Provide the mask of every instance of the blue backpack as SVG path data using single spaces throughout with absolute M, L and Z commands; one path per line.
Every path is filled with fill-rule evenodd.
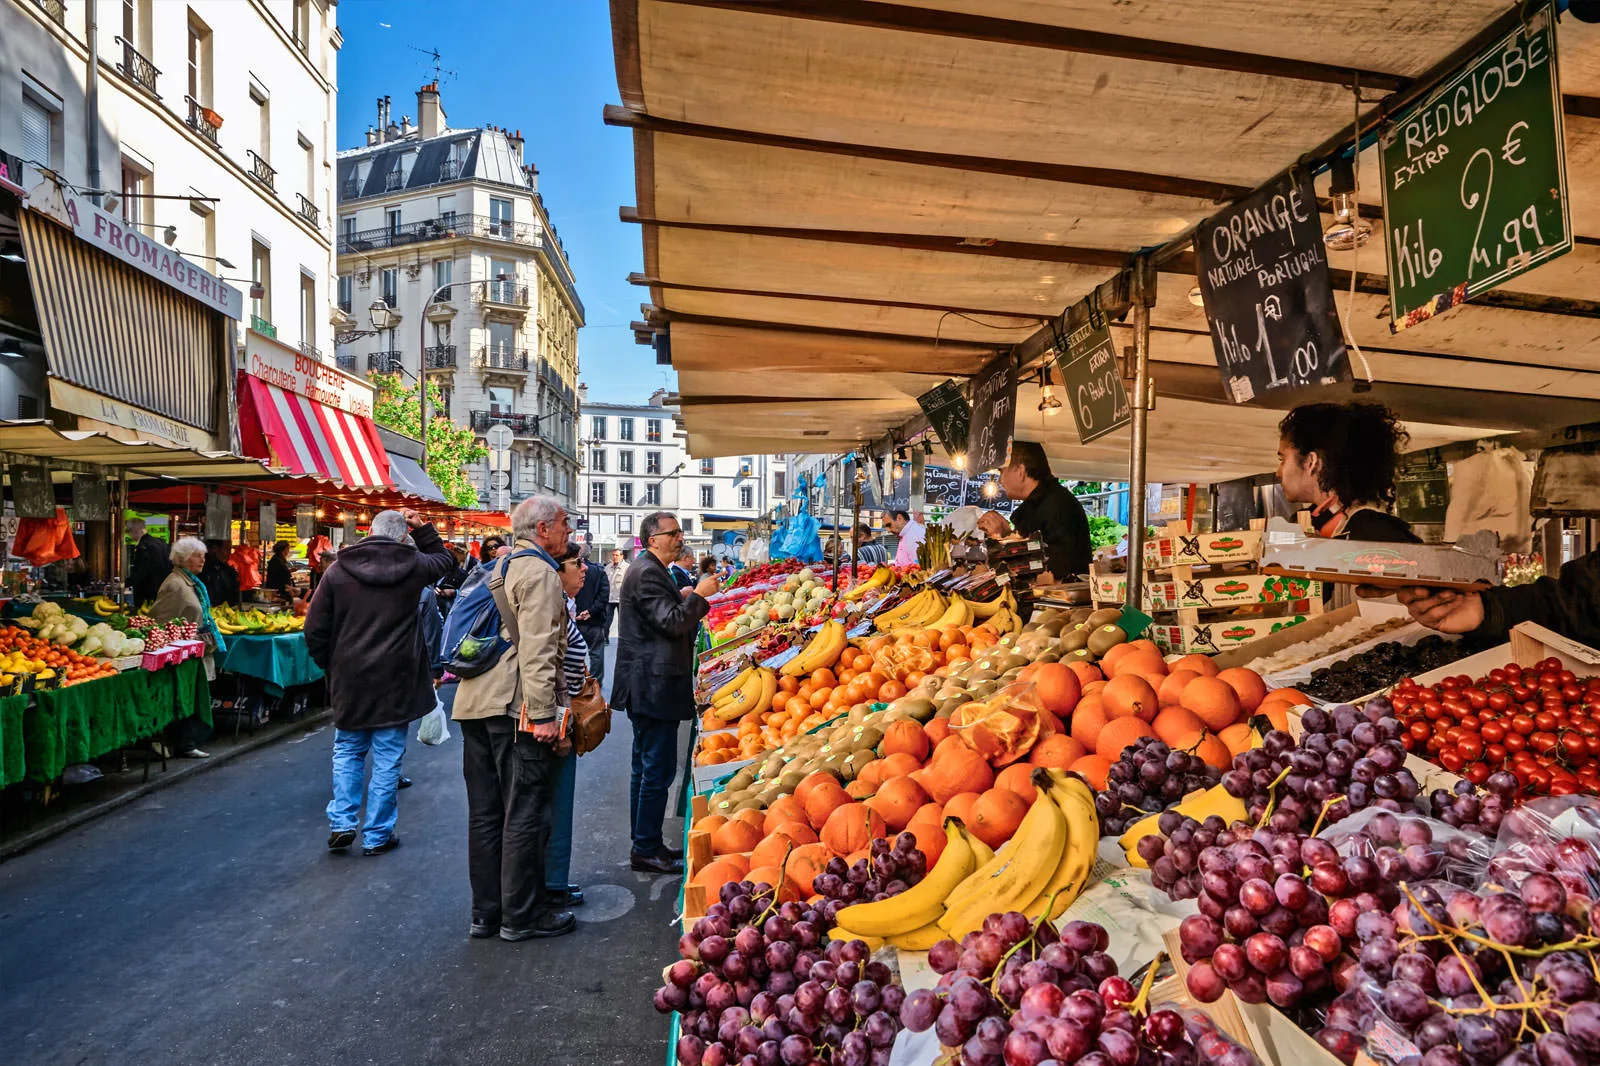
M 445 621 L 442 645 L 445 670 L 459 677 L 468 678 L 478 676 L 495 665 L 513 643 L 503 633 L 502 605 L 504 601 L 503 585 L 509 564 L 514 559 L 536 556 L 555 566 L 549 555 L 537 547 L 514 551 L 502 559 L 480 565 L 471 573 L 458 590 L 454 605 Z M 515 640 L 515 618 L 510 623 Z

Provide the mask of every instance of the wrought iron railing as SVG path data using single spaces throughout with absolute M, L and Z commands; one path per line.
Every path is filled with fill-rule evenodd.
M 453 344 L 426 347 L 425 352 L 425 367 L 429 370 L 436 370 L 455 369 L 457 365 L 457 347 Z
M 464 161 L 459 159 L 447 159 L 441 164 L 439 177 L 440 181 L 451 181 L 459 177 L 463 169 Z
M 213 122 L 210 117 L 216 113 L 190 96 L 184 96 L 188 106 L 187 124 L 204 138 L 214 145 L 218 145 L 219 141 L 218 133 L 219 125 Z
M 474 360 L 474 368 L 481 370 L 491 370 L 521 372 L 525 373 L 529 368 L 529 357 L 527 349 L 517 349 L 486 346 L 479 349 Z
M 344 296 L 339 298 L 337 302 L 340 310 L 347 314 L 352 313 L 352 299 L 348 296 Z
M 371 353 L 366 361 L 369 372 L 390 373 L 396 373 L 403 364 L 400 351 L 394 350 Z
M 482 302 L 526 308 L 530 305 L 529 287 L 509 280 L 493 280 L 482 286 Z
M 510 427 L 515 435 L 530 436 L 538 434 L 539 416 L 523 414 L 513 414 L 501 412 L 477 410 L 470 412 L 469 423 L 474 432 L 483 433 L 492 425 L 500 424 Z
M 343 183 L 341 197 L 343 199 L 348 199 L 355 198 L 361 195 L 364 182 L 355 178 L 349 178 Z
M 386 191 L 390 191 L 399 189 L 404 185 L 405 177 L 402 171 L 398 170 L 394 170 L 386 173 L 384 185 Z
M 342 234 L 339 239 L 339 254 L 388 248 L 459 237 L 477 237 L 537 247 L 540 241 L 540 228 L 535 224 L 509 222 L 484 216 L 452 214 L 434 218 Z
M 159 99 L 156 84 L 160 71 L 128 41 L 119 35 L 114 40 L 122 46 L 123 60 L 118 69 L 131 81 L 152 95 Z
M 336 365 L 339 369 L 348 373 L 354 373 L 357 366 L 357 356 L 352 353 L 341 353 L 336 356 Z
M 298 214 L 316 228 L 320 224 L 320 208 L 304 195 L 297 193 L 298 209 Z
M 447 284 L 440 287 L 436 290 L 433 296 L 433 304 L 448 302 L 452 299 L 452 286 Z
M 246 149 L 246 155 L 249 161 L 249 173 L 252 178 L 270 190 L 275 190 L 275 179 L 276 171 L 254 150 Z
M 299 348 L 302 354 L 321 362 L 323 358 L 323 353 L 316 347 L 308 342 L 302 342 Z
M 36 5 L 59 24 L 64 23 L 66 5 L 64 0 L 35 0 Z

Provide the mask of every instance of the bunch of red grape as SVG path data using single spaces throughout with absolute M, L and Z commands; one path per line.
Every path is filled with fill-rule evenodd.
M 906 1028 L 919 1032 L 933 1029 L 941 1044 L 952 1051 L 951 1062 L 966 1066 L 1195 1066 L 1201 1061 L 1228 1066 L 1255 1066 L 1255 1058 L 1204 1027 L 1190 1027 L 1176 1010 L 1145 1012 L 1132 983 L 1118 974 L 1115 962 L 1103 952 L 1110 940 L 1104 928 L 1089 922 L 1071 921 L 1058 933 L 1046 922 L 1032 923 L 1020 912 L 989 915 L 980 931 L 933 945 L 928 962 L 941 976 L 936 988 L 908 993 L 900 1012 Z
M 803 1066 L 820 1063 L 842 1066 L 886 1066 L 897 1031 L 905 992 L 887 966 L 871 960 L 866 942 L 827 939 L 832 922 L 823 910 L 795 902 L 776 904 L 769 884 L 727 883 L 719 898 L 680 940 L 681 959 L 665 969 L 665 985 L 654 994 L 656 1010 L 683 1012 L 676 1057 L 683 1066 Z
M 1496 771 L 1485 778 L 1482 788 L 1489 794 L 1482 795 L 1472 781 L 1464 779 L 1456 782 L 1453 790 L 1435 789 L 1429 794 L 1429 802 L 1435 817 L 1453 827 L 1474 830 L 1492 838 L 1497 834 L 1506 812 L 1514 805 L 1519 786 L 1517 779 L 1510 771 Z
M 1175 804 L 1189 793 L 1216 785 L 1221 773 L 1196 755 L 1170 749 L 1168 745 L 1153 737 L 1143 737 L 1127 747 L 1107 773 L 1107 789 L 1096 793 L 1095 800 L 1102 835 L 1120 835 L 1135 821 Z
M 1381 1020 L 1415 1047 L 1422 1066 L 1475 1066 L 1494 1062 L 1514 1066 L 1583 1066 L 1600 1056 L 1600 986 L 1595 979 L 1600 920 L 1585 897 L 1570 897 L 1561 882 L 1549 874 L 1532 874 L 1513 892 L 1477 894 L 1462 888 L 1417 886 L 1393 913 L 1364 913 L 1359 920 L 1360 982 L 1331 1006 L 1318 1042 L 1348 1063 L 1363 1044 L 1363 1035 Z
M 852 864 L 837 856 L 830 859 L 823 872 L 813 879 L 812 891 L 825 897 L 819 908 L 831 924 L 839 910 L 854 903 L 882 900 L 901 893 L 921 881 L 927 871 L 926 856 L 917 848 L 914 834 L 902 831 L 892 844 L 887 838 L 874 838 L 869 847 L 869 856 L 857 860 Z
M 1245 801 L 1251 820 L 1258 820 L 1270 811 L 1269 826 L 1278 830 L 1311 829 L 1320 822 L 1330 823 L 1373 805 L 1397 811 L 1412 803 L 1420 793 L 1420 785 L 1405 764 L 1406 751 L 1400 740 L 1403 728 L 1387 701 L 1379 697 L 1368 701 L 1362 709 L 1346 705 L 1327 710 L 1316 707 L 1306 708 L 1301 719 L 1305 731 L 1298 743 L 1285 731 L 1269 731 L 1260 747 L 1240 753 L 1220 781 L 1230 794 Z

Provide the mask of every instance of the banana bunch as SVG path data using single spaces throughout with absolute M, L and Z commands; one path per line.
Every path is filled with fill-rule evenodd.
M 99 595 L 90 604 L 97 616 L 108 618 L 122 612 L 122 607 L 114 601 L 103 595 Z
M 765 667 L 747 667 L 743 672 L 713 695 L 712 715 L 721 722 L 733 722 L 751 713 L 761 714 L 770 709 L 778 686 L 777 672 Z
M 915 595 L 897 607 L 879 614 L 873 621 L 879 633 L 902 627 L 925 628 L 942 617 L 949 605 L 938 591 L 930 588 L 924 588 Z
M 1000 636 L 1015 635 L 1021 632 L 1023 623 L 1014 605 L 1004 605 L 982 623 L 993 630 Z
M 785 676 L 805 676 L 816 670 L 833 666 L 839 659 L 848 642 L 847 630 L 841 622 L 831 619 L 823 623 L 819 631 L 798 654 L 781 667 L 781 673 Z
M 936 924 L 954 940 L 980 928 L 988 915 L 1016 910 L 1036 918 L 1048 910 L 1051 920 L 1060 915 L 1082 892 L 1094 863 L 1099 834 L 1092 794 L 1080 778 L 1041 768 L 1032 778 L 1039 795 L 1004 849 L 978 868 L 951 891 L 945 901 L 945 912 Z
M 973 614 L 970 606 L 964 598 L 958 593 L 953 593 L 950 598 L 949 605 L 945 612 L 937 619 L 931 623 L 928 627 L 942 632 L 951 628 L 971 625 L 973 621 Z
M 980 857 L 973 845 L 982 844 L 969 834 L 959 818 L 945 818 L 946 847 L 935 864 L 920 882 L 903 893 L 880 901 L 854 904 L 841 909 L 836 917 L 836 931 L 845 931 L 847 939 L 875 937 L 906 950 L 925 950 L 947 936 L 937 923 L 944 914 L 946 898 L 978 868 Z
M 841 599 L 847 602 L 855 602 L 863 598 L 872 591 L 890 585 L 894 579 L 894 573 L 888 566 L 879 566 L 867 580 L 861 582 L 842 594 Z
M 221 604 L 212 608 L 212 617 L 219 631 L 226 635 L 244 634 L 271 635 L 303 631 L 304 621 L 302 617 L 278 613 L 264 613 L 258 610 L 240 611 L 227 604 Z
M 1002 610 L 1008 610 L 1014 614 L 1018 607 L 1017 602 L 1009 586 L 1006 586 L 995 599 L 987 602 L 969 601 L 969 606 L 975 619 L 987 620 Z

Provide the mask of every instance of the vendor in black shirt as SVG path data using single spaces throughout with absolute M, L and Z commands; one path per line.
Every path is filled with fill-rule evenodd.
M 1289 502 L 1310 504 L 1312 529 L 1323 537 L 1366 541 L 1419 543 L 1419 539 L 1404 521 L 1386 510 L 1393 505 L 1395 471 L 1408 434 L 1389 409 L 1378 403 L 1321 403 L 1300 406 L 1290 411 L 1279 424 L 1280 435 L 1278 479 Z
M 1011 449 L 1010 462 L 1000 470 L 1000 485 L 1010 499 L 1021 501 L 1011 517 L 1011 524 L 1019 534 L 1039 536 L 1045 547 L 1048 572 L 1040 577 L 1040 584 L 1074 582 L 1088 573 L 1091 558 L 1090 537 L 1086 513 L 1077 498 L 1054 477 L 1042 447 L 1036 442 L 1015 441 Z
M 1442 632 L 1466 635 L 1468 639 L 1485 645 L 1505 642 L 1510 628 L 1528 620 L 1592 647 L 1600 646 L 1600 551 L 1581 556 L 1562 566 L 1557 577 L 1542 577 L 1530 583 L 1512 587 L 1499 586 L 1474 592 L 1419 587 L 1399 589 L 1398 598 L 1421 624 Z M 1372 596 L 1390 591 L 1372 589 Z

